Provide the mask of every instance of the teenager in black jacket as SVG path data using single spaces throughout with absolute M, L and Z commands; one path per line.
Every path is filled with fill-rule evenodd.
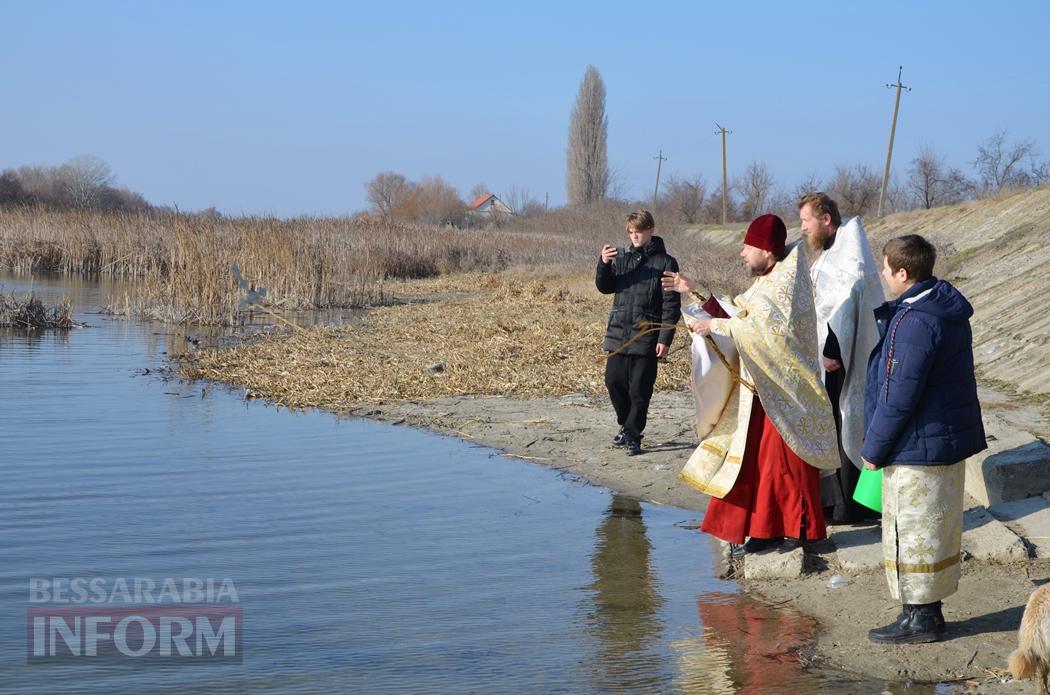
M 613 440 L 614 446 L 625 446 L 627 455 L 641 454 L 641 442 L 657 372 L 657 359 L 667 355 L 675 333 L 674 326 L 680 318 L 680 296 L 676 291 L 664 292 L 660 282 L 664 271 L 678 272 L 678 262 L 667 253 L 662 238 L 654 236 L 655 222 L 650 211 L 640 210 L 630 214 L 626 221 L 626 230 L 632 244 L 621 250 L 607 244 L 603 246 L 596 272 L 596 288 L 604 294 L 616 293 L 603 344 L 605 351 L 616 354 L 608 356 L 604 378 L 621 429 Z M 665 325 L 660 331 L 639 336 L 647 323 Z

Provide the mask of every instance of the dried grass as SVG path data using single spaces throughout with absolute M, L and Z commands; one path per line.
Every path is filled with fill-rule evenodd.
M 187 376 L 227 381 L 287 406 L 344 409 L 361 403 L 467 394 L 482 395 L 545 396 L 572 393 L 604 395 L 604 352 L 600 349 L 611 299 L 592 290 L 581 294 L 572 288 L 586 285 L 584 277 L 483 274 L 464 275 L 412 283 L 415 293 L 443 299 L 372 309 L 364 325 L 338 329 L 313 328 L 291 334 L 264 336 L 229 350 L 205 350 L 188 355 L 182 369 Z M 657 390 L 683 388 L 689 377 L 689 350 L 676 349 L 659 371 Z M 689 339 L 684 328 L 676 336 L 674 348 L 687 348 Z
M 0 266 L 27 273 L 52 272 L 141 279 L 107 310 L 114 313 L 185 323 L 236 325 L 238 303 L 245 296 L 228 270 L 234 262 L 254 287 L 265 287 L 270 310 L 296 310 L 378 305 L 387 300 L 389 282 L 467 272 L 489 272 L 523 268 L 563 274 L 593 267 L 603 242 L 622 246 L 626 240 L 622 225 L 629 208 L 620 204 L 607 203 L 559 211 L 535 219 L 521 220 L 502 230 L 462 230 L 419 226 L 368 218 L 227 218 L 204 215 L 51 211 L 34 208 L 0 209 Z M 709 286 L 720 286 L 704 276 L 710 269 L 737 267 L 733 251 L 711 243 L 692 232 L 670 228 L 662 231 L 672 253 Z
M 70 301 L 66 298 L 62 299 L 59 304 L 53 307 L 46 306 L 41 300 L 31 293 L 20 298 L 13 294 L 9 295 L 0 292 L 0 327 L 24 329 L 70 329 L 79 325 L 72 318 L 72 310 Z

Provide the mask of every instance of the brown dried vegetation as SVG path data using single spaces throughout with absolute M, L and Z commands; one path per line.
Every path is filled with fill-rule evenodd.
M 465 275 L 413 283 L 413 291 L 446 298 L 438 304 L 425 302 L 375 308 L 360 326 L 338 329 L 314 328 L 283 335 L 267 335 L 231 350 L 205 350 L 191 354 L 184 368 L 186 375 L 227 381 L 288 406 L 342 409 L 364 402 L 430 398 L 454 394 L 540 396 L 570 393 L 602 394 L 605 388 L 602 379 L 605 354 L 600 348 L 610 300 L 586 289 L 589 277 L 529 276 L 518 273 Z M 677 350 L 659 372 L 657 389 L 676 389 L 687 382 L 689 371 L 688 350 Z M 689 339 L 683 330 L 677 334 L 674 348 L 687 347 Z

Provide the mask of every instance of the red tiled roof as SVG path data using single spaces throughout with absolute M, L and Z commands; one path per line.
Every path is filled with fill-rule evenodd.
M 482 205 L 490 199 L 496 197 L 491 193 L 479 197 L 472 203 L 467 207 L 471 210 L 476 209 Z

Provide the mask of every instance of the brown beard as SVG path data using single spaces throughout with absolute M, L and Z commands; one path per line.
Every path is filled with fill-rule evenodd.
M 804 236 L 810 262 L 813 263 L 824 249 L 825 238 L 818 239 L 815 234 L 810 234 Z

